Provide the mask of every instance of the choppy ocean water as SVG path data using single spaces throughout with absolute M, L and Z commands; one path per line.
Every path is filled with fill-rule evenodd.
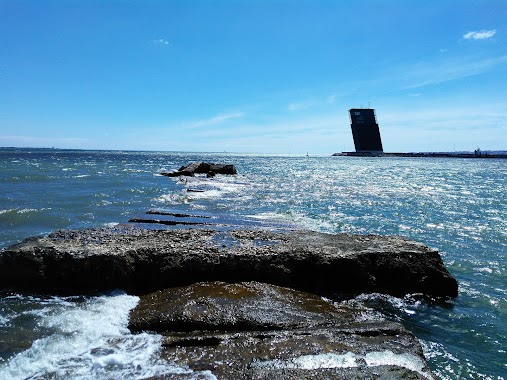
M 505 379 L 507 374 L 507 160 L 435 158 L 382 158 L 267 156 L 193 153 L 127 152 L 0 149 L 0 248 L 34 235 L 46 234 L 56 229 L 94 227 L 126 222 L 131 217 L 153 207 L 176 208 L 290 221 L 310 229 L 325 232 L 400 234 L 439 249 L 445 263 L 460 285 L 458 298 L 443 304 L 433 305 L 409 298 L 401 299 L 379 295 L 362 296 L 368 304 L 381 310 L 392 319 L 402 322 L 422 343 L 431 368 L 442 379 Z M 66 378 L 95 379 L 121 378 L 132 379 L 168 373 L 191 373 L 188 368 L 177 367 L 159 358 L 160 336 L 148 334 L 132 335 L 126 327 L 129 311 L 139 300 L 119 290 L 96 297 L 33 297 L 3 293 L 0 297 L 0 378 L 13 379 Z M 212 179 L 190 178 L 186 182 L 157 175 L 164 170 L 172 170 L 192 161 L 210 161 L 236 164 L 238 176 L 218 176 Z M 188 186 L 207 189 L 203 192 L 186 192 Z

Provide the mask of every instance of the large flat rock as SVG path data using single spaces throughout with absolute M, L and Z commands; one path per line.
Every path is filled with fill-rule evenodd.
M 0 251 L 0 288 L 21 291 L 53 293 L 87 293 L 122 288 L 134 294 L 204 281 L 223 281 L 227 282 L 256 281 L 322 294 L 337 294 L 352 295 L 368 292 L 377 292 L 400 296 L 411 293 L 418 293 L 438 297 L 453 297 L 457 295 L 457 283 L 444 266 L 438 252 L 419 243 L 397 236 L 357 235 L 341 234 L 333 235 L 309 231 L 276 232 L 263 230 L 232 230 L 224 231 L 208 229 L 166 230 L 149 230 L 124 227 L 59 231 L 44 237 L 31 238 Z
M 255 282 L 227 283 L 214 281 L 197 283 L 187 286 L 164 289 L 141 297 L 140 304 L 132 311 L 129 327 L 132 331 L 157 331 L 155 332 L 208 330 L 215 331 L 265 331 L 329 326 L 338 324 L 342 327 L 349 326 L 362 318 L 365 309 L 349 308 L 343 307 L 339 310 L 331 303 L 316 295 L 287 288 Z
M 138 306 L 132 311 L 129 326 L 132 331 L 154 331 L 164 335 L 163 355 L 167 360 L 189 368 L 198 373 L 210 372 L 219 379 L 395 379 L 431 379 L 432 375 L 427 365 L 419 342 L 398 323 L 387 321 L 377 313 L 353 301 L 335 302 L 307 293 L 281 287 L 255 282 L 229 284 L 221 282 L 208 282 L 167 289 L 143 296 Z

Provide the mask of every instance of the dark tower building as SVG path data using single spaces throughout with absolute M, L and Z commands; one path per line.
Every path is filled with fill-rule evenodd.
M 362 152 L 369 153 L 367 152 L 379 153 L 383 152 L 383 149 L 380 134 L 379 127 L 376 121 L 375 113 L 374 109 L 368 109 L 351 109 L 349 110 L 351 118 L 351 126 L 356 152 L 360 153 Z

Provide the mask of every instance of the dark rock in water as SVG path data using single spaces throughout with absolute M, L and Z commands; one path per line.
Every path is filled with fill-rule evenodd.
M 192 226 L 192 228 L 205 228 L 223 231 L 237 229 L 268 229 L 272 231 L 288 231 L 296 229 L 296 225 L 288 221 L 259 219 L 254 217 L 229 214 L 210 213 L 198 211 L 194 211 L 189 214 L 187 210 L 165 209 L 150 209 L 144 214 L 138 215 L 130 219 L 128 223 L 133 223 L 132 226 L 144 228 L 149 225 L 151 229 L 166 229 L 187 228 L 184 226 Z M 187 192 L 198 192 L 206 190 L 187 188 Z
M 205 281 L 223 281 L 227 282 L 258 281 L 321 294 L 337 293 L 350 295 L 373 292 L 402 296 L 409 293 L 422 293 L 429 296 L 452 297 L 457 295 L 457 283 L 444 266 L 438 252 L 419 243 L 397 236 L 355 235 L 342 234 L 332 235 L 309 231 L 275 232 L 260 230 L 235 230 L 225 231 L 201 229 L 157 231 L 131 228 L 105 228 L 55 232 L 45 237 L 32 238 L 0 251 L 0 288 L 21 291 L 60 293 L 98 292 L 114 288 L 122 288 L 130 292 L 139 293 Z
M 329 326 L 338 322 L 343 326 L 348 325 L 361 316 L 353 314 L 354 310 L 342 309 L 339 314 L 335 307 L 318 296 L 286 288 L 254 282 L 229 284 L 221 282 L 203 282 L 187 286 L 166 289 L 142 296 L 140 304 L 132 312 L 129 328 L 134 331 L 142 331 L 147 330 L 160 332 L 171 331 L 190 331 L 201 330 L 224 331 L 245 331 L 291 329 L 301 327 Z
M 130 328 L 135 331 L 155 331 L 164 334 L 163 356 L 169 361 L 196 371 L 210 371 L 219 379 L 388 379 L 398 378 L 411 379 L 422 379 L 433 378 L 418 341 L 398 323 L 388 322 L 376 313 L 353 302 L 334 303 L 314 295 L 276 286 L 254 282 L 233 284 L 211 282 L 170 289 L 142 296 L 139 304 L 131 313 Z
M 163 172 L 160 174 L 168 177 L 183 176 L 193 176 L 196 174 L 207 174 L 208 177 L 211 177 L 217 174 L 223 174 L 230 175 L 237 174 L 237 171 L 234 165 L 228 164 L 220 164 L 200 162 L 194 162 L 180 168 L 176 171 L 172 172 Z
M 184 171 L 191 172 L 197 174 L 205 174 L 209 173 L 222 174 L 237 174 L 237 171 L 234 165 L 228 164 L 220 164 L 200 162 L 196 162 L 182 167 L 178 171 Z

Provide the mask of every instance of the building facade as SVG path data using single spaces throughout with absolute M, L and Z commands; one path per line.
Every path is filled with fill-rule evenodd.
M 355 148 L 356 152 L 361 153 L 382 153 L 383 149 L 380 134 L 379 127 L 376 121 L 375 110 L 368 108 L 366 109 L 350 109 L 351 125 Z

